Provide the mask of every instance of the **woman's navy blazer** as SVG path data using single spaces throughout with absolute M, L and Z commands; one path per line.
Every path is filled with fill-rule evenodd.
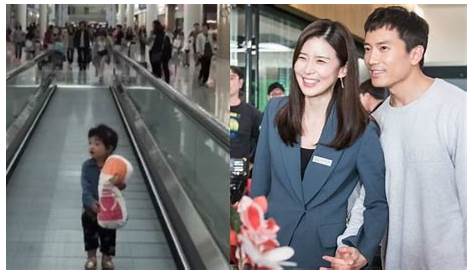
M 263 194 L 268 200 L 268 208 L 267 217 L 274 217 L 280 227 L 278 237 L 281 246 L 292 246 L 296 253 L 290 260 L 298 263 L 298 269 L 318 269 L 322 266 L 328 267 L 329 263 L 322 259 L 323 254 L 334 256 L 337 244 L 337 237 L 343 233 L 346 228 L 348 199 L 359 181 L 363 184 L 366 194 L 364 202 L 365 210 L 363 214 L 364 219 L 357 235 L 349 236 L 341 241 L 345 244 L 355 247 L 371 262 L 385 231 L 388 221 L 388 209 L 385 192 L 385 169 L 383 153 L 379 139 L 379 128 L 374 122 L 370 122 L 363 133 L 351 146 L 338 151 L 323 144 L 330 144 L 336 133 L 337 127 L 337 113 L 333 107 L 323 129 L 317 146 L 306 168 L 303 181 L 301 180 L 300 155 L 300 137 L 295 145 L 289 146 L 282 141 L 274 120 L 277 113 L 288 101 L 287 96 L 271 99 L 263 117 L 256 153 L 252 180 L 251 195 L 255 197 Z

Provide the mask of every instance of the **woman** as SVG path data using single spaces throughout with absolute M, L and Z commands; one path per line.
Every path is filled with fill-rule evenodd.
M 385 174 L 384 161 L 376 124 L 370 121 L 359 100 L 357 62 L 354 42 L 349 32 L 342 24 L 328 20 L 318 20 L 307 26 L 300 35 L 293 56 L 293 76 L 289 97 L 279 97 L 271 100 L 265 112 L 261 127 L 254 166 L 251 194 L 255 196 L 265 195 L 268 200 L 268 217 L 274 217 L 280 227 L 278 238 L 281 245 L 290 245 L 296 253 L 290 260 L 296 262 L 301 269 L 317 269 L 330 266 L 334 267 L 361 268 L 372 260 L 386 227 L 388 212 L 385 193 L 384 178 Z M 364 220 L 356 235 L 338 238 L 346 229 L 348 199 L 360 179 L 365 189 L 365 204 Z M 342 244 L 355 248 L 351 260 L 342 260 L 340 251 L 336 253 L 336 247 Z
M 143 24 L 139 29 L 138 34 L 139 43 L 140 47 L 140 62 L 146 62 L 145 59 L 146 42 L 147 40 L 146 28 Z
M 103 83 L 103 80 L 105 64 L 110 62 L 110 58 L 112 51 L 112 45 L 110 41 L 107 37 L 107 33 L 105 29 L 100 29 L 97 33 L 97 38 L 94 44 L 93 53 L 94 51 L 94 63 L 96 66 L 96 75 L 99 79 L 99 83 Z
M 67 59 L 69 66 L 68 64 L 69 70 L 72 66 L 72 65 L 74 57 L 74 40 L 75 30 L 73 25 L 72 24 L 68 24 L 65 31 L 65 46 L 67 53 Z

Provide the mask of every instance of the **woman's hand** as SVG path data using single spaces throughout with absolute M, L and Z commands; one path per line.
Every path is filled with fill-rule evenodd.
M 323 259 L 331 263 L 331 267 L 329 268 L 322 267 L 319 269 L 324 270 L 332 269 L 339 270 L 357 270 L 363 268 L 368 262 L 366 258 L 359 252 L 359 250 L 353 247 L 341 247 L 336 250 L 335 257 L 327 256 L 323 256 Z

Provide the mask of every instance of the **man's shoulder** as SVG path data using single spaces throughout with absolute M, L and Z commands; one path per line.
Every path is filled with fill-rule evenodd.
M 465 104 L 466 102 L 466 91 L 465 91 L 451 83 L 442 79 L 437 78 L 435 83 L 435 88 L 439 90 L 438 95 L 439 95 L 438 99 L 443 101 L 444 103 L 459 104 Z

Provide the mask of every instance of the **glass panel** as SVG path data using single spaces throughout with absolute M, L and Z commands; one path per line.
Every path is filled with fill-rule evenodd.
M 265 108 L 267 103 L 267 89 L 270 84 L 276 81 L 283 85 L 287 95 L 290 85 L 292 72 L 291 68 L 293 52 L 298 38 L 301 32 L 308 22 L 299 19 L 282 12 L 274 8 L 261 5 L 260 10 L 259 49 L 259 70 L 258 74 L 259 80 L 259 91 L 258 89 L 259 103 L 258 107 L 262 112 Z
M 28 103 L 28 99 L 36 92 L 39 91 L 39 88 L 42 82 L 51 72 L 51 66 L 48 64 L 44 64 L 40 70 L 39 66 L 35 65 L 6 81 L 6 100 L 9 104 L 6 104 L 6 128 L 8 128 L 22 111 Z
M 153 87 L 145 78 L 141 76 L 132 68 L 127 68 L 126 81 L 122 81 L 124 88 L 134 103 L 163 153 L 178 177 L 180 182 L 223 252 L 227 255 L 229 248 L 228 238 L 229 228 L 228 222 L 229 218 L 229 189 L 228 185 L 229 179 L 228 169 L 229 163 L 229 153 L 202 125 L 189 116 L 164 94 Z

